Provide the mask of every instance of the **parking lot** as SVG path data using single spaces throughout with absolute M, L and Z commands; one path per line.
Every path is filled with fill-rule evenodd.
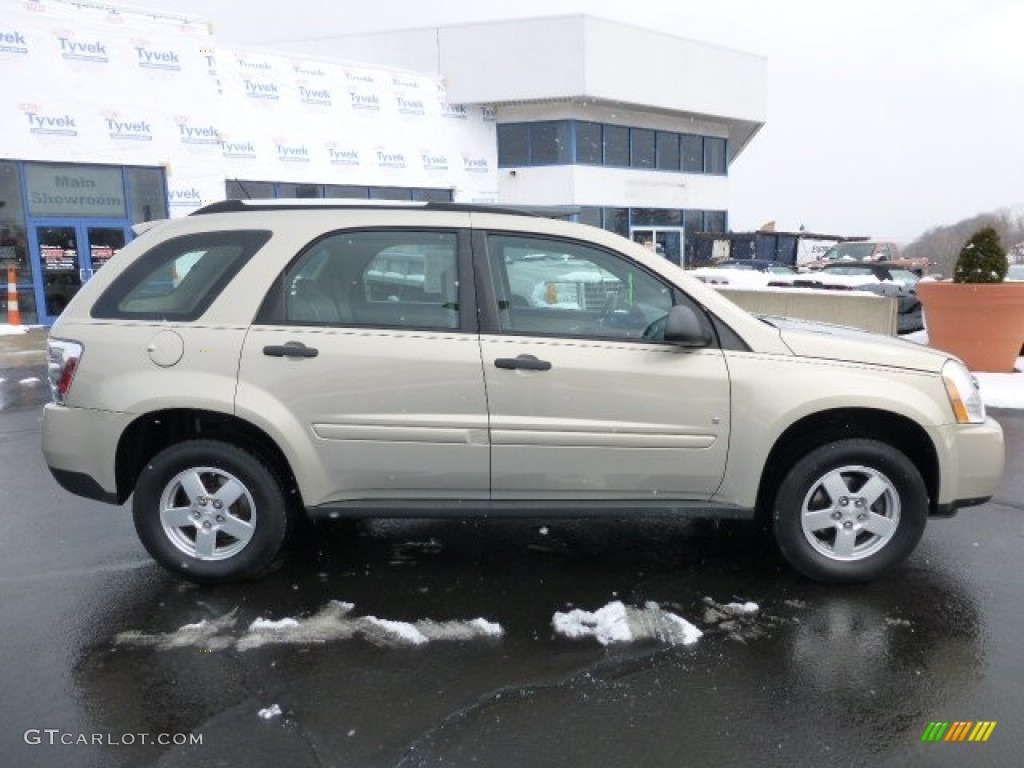
M 563 521 L 412 521 L 330 525 L 313 529 L 279 571 L 254 584 L 205 589 L 177 581 L 151 562 L 137 541 L 128 512 L 72 497 L 55 486 L 37 449 L 44 387 L 21 379 L 46 379 L 41 366 L 2 370 L 5 410 L 0 413 L 0 447 L 5 513 L 0 519 L 4 713 L 0 734 L 7 764 L 22 766 L 237 765 L 343 766 L 452 765 L 963 765 L 1012 765 L 1024 746 L 1017 723 L 1024 711 L 1019 647 L 1024 611 L 1020 571 L 1023 483 L 1013 470 L 1024 457 L 1024 421 L 1017 411 L 994 411 L 1007 433 L 1009 470 L 995 501 L 929 525 L 920 549 L 893 576 L 871 585 L 843 588 L 813 585 L 779 562 L 753 527 L 667 519 Z M 921 742 L 932 721 L 997 721 L 987 743 Z M 625 608 L 629 638 L 603 645 L 597 636 L 618 602 Z M 672 616 L 685 620 L 702 635 L 683 632 Z

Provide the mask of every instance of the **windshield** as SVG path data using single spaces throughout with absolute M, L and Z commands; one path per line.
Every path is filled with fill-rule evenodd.
M 853 259 L 865 259 L 870 257 L 874 251 L 874 243 L 853 242 L 837 244 L 826 251 L 822 258 L 824 260 Z

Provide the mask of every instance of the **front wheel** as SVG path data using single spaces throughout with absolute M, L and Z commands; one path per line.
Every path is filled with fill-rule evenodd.
M 177 575 L 198 583 L 221 583 L 257 577 L 270 568 L 281 551 L 289 527 L 287 501 L 274 472 L 254 455 L 232 444 L 213 440 L 195 440 L 178 444 L 161 451 L 143 468 L 134 491 L 133 513 L 136 530 L 144 546 L 154 559 Z
M 811 579 L 834 583 L 862 582 L 874 579 L 909 556 L 922 536 L 928 513 L 928 495 L 923 479 L 914 464 L 900 451 L 887 444 L 872 439 L 844 439 L 817 448 L 796 462 L 779 486 L 773 509 L 773 529 L 780 552 L 794 568 Z

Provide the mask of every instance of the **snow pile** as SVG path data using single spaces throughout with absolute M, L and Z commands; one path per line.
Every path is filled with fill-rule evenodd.
M 173 632 L 152 634 L 133 631 L 119 633 L 115 638 L 115 644 L 152 647 L 165 650 L 195 647 L 204 650 L 222 650 L 234 647 L 242 651 L 273 644 L 318 644 L 360 637 L 376 645 L 387 647 L 416 646 L 435 641 L 463 641 L 484 638 L 499 638 L 505 634 L 501 625 L 482 618 L 448 621 L 420 620 L 412 623 L 379 618 L 374 616 L 353 616 L 354 604 L 338 601 L 331 601 L 317 613 L 305 619 L 285 618 L 274 620 L 260 617 L 251 622 L 240 636 L 233 631 L 236 624 L 236 609 L 218 618 L 185 625 Z
M 0 336 L 9 335 L 18 335 L 26 333 L 29 327 L 22 325 L 0 324 Z
M 481 618 L 466 621 L 460 620 L 446 621 L 420 620 L 413 623 L 379 618 L 375 616 L 353 617 L 354 604 L 340 601 L 331 601 L 316 614 L 303 620 L 287 619 L 275 622 L 276 626 L 269 626 L 269 621 L 259 625 L 254 621 L 247 633 L 238 639 L 236 645 L 239 650 L 248 650 L 270 644 L 316 644 L 350 639 L 358 635 L 376 645 L 389 647 L 422 645 L 434 641 L 468 640 L 500 637 L 505 633 L 500 625 Z
M 647 602 L 643 608 L 626 607 L 621 601 L 614 601 L 594 612 L 575 609 L 564 613 L 556 611 L 551 623 L 557 633 L 569 638 L 593 637 L 603 645 L 650 640 L 654 640 L 672 645 L 689 645 L 696 642 L 703 634 L 697 627 L 677 615 L 663 610 L 655 602 Z

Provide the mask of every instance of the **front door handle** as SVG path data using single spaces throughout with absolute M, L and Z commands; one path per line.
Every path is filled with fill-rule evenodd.
M 263 347 L 263 354 L 268 356 L 277 357 L 291 357 L 310 358 L 318 356 L 319 352 L 317 348 L 308 347 L 301 342 L 291 341 L 281 345 L 268 345 Z
M 549 361 L 541 360 L 532 355 L 524 354 L 513 358 L 499 358 L 494 361 L 495 366 L 500 369 L 519 370 L 547 371 L 551 369 L 552 365 Z

